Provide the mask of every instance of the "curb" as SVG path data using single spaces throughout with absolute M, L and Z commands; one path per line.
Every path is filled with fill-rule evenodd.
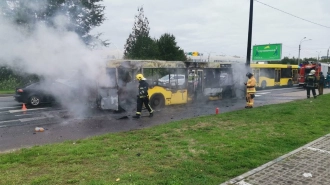
M 0 97 L 13 97 L 15 95 L 13 94 L 0 94 Z

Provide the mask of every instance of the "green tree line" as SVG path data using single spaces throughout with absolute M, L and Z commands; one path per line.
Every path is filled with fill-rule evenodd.
M 169 33 L 165 33 L 161 35 L 159 39 L 151 38 L 149 34 L 150 29 L 149 24 L 148 18 L 144 16 L 144 12 L 143 7 L 138 8 L 138 13 L 135 17 L 134 25 L 124 47 L 124 58 L 127 59 L 153 60 L 179 61 L 186 61 L 187 59 L 183 49 L 178 46 L 174 35 Z

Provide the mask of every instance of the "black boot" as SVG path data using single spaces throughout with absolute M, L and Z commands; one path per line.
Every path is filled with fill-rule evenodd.
M 153 113 L 150 113 L 149 117 L 153 117 Z

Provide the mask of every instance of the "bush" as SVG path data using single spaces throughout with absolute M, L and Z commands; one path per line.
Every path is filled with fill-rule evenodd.
M 11 68 L 4 66 L 5 67 L 0 67 L 0 90 L 4 91 L 9 90 L 15 90 L 16 87 L 22 86 L 26 84 L 34 82 L 39 81 L 39 76 L 32 74 L 27 74 L 19 70 L 12 70 Z

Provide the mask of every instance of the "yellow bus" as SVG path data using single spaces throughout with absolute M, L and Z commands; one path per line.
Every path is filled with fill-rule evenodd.
M 233 75 L 232 73 L 231 64 L 200 62 L 167 61 L 154 60 L 110 60 L 107 64 L 108 73 L 112 75 L 115 79 L 116 86 L 118 89 L 118 106 L 119 106 L 127 111 L 127 104 L 132 104 L 132 96 L 134 102 L 135 100 L 138 83 L 135 79 L 135 75 L 139 73 L 143 74 L 149 84 L 149 88 L 148 92 L 150 99 L 150 105 L 155 109 L 159 108 L 166 105 L 181 104 L 185 104 L 198 98 L 204 97 L 216 99 L 221 99 L 224 94 L 233 94 L 230 80 Z
M 255 77 L 257 82 L 257 87 L 263 89 L 271 87 L 288 86 L 293 86 L 293 84 L 297 84 L 298 82 L 298 65 L 275 64 L 251 64 L 250 66 Z

